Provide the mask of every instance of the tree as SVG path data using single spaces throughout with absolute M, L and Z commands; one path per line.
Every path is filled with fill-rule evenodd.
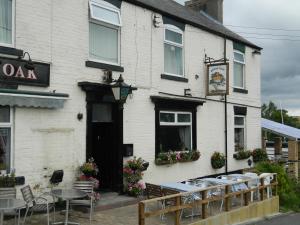
M 282 119 L 285 125 L 291 126 L 300 129 L 300 123 L 297 118 L 293 117 L 288 115 L 288 111 L 284 109 L 282 109 L 282 116 L 281 113 L 281 109 L 277 109 L 279 108 L 271 101 L 267 104 L 269 105 L 265 104 L 262 105 L 261 114 L 263 118 L 267 119 L 280 123 L 282 123 Z

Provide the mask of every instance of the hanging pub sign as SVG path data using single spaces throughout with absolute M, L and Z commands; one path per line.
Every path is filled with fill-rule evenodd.
M 216 64 L 209 64 L 207 67 L 207 95 L 228 95 L 228 80 L 229 64 L 227 63 L 220 63 Z
M 50 64 L 43 63 L 37 62 L 29 62 L 25 60 L 6 58 L 0 57 L 0 83 L 11 84 L 16 84 L 34 86 L 41 86 L 45 87 L 49 86 L 50 68 Z

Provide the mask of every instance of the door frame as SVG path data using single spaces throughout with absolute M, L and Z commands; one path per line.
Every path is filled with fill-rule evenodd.
M 91 157 L 92 149 L 92 121 L 91 123 L 92 115 L 92 105 L 95 103 L 111 103 L 114 111 L 114 109 L 116 113 L 115 118 L 116 128 L 115 139 L 118 144 L 116 148 L 117 153 L 117 162 L 118 168 L 116 168 L 117 174 L 116 182 L 116 186 L 113 190 L 123 194 L 123 105 L 115 101 L 110 85 L 104 84 L 85 82 L 81 82 L 77 84 L 86 92 L 86 153 L 86 158 Z

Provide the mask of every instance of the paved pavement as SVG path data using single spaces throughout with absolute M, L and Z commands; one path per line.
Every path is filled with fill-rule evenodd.
M 285 214 L 278 216 L 276 216 L 272 218 L 257 222 L 250 223 L 244 224 L 247 225 L 300 225 L 300 213 L 287 213 L 289 214 Z

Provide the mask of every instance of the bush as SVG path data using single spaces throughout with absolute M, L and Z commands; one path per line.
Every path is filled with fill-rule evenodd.
M 264 161 L 266 162 L 261 162 L 257 164 L 256 164 L 255 168 L 257 172 L 262 173 L 277 173 L 278 189 L 278 193 L 280 200 L 280 206 L 281 206 L 283 210 L 288 210 L 299 211 L 300 209 L 300 186 L 299 182 L 296 181 L 289 178 L 285 170 L 283 165 L 274 162 L 270 162 Z
M 225 155 L 222 153 L 218 152 L 214 152 L 211 158 L 211 164 L 214 169 L 218 169 L 222 168 L 225 164 L 226 158 L 225 160 Z
M 254 149 L 252 153 L 253 159 L 253 160 L 255 163 L 263 161 L 268 161 L 268 156 L 266 150 L 260 149 L 255 149 L 255 151 Z
M 236 152 L 233 156 L 236 160 L 242 160 L 247 159 L 251 156 L 252 152 L 249 150 L 240 150 Z

